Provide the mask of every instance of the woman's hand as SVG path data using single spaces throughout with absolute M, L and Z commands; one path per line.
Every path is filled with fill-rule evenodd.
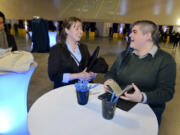
M 83 80 L 91 80 L 95 78 L 96 76 L 96 74 L 92 72 L 87 72 L 87 68 L 85 68 L 81 73 L 80 71 L 79 75 L 78 79 Z
M 125 92 L 123 96 L 120 96 L 120 98 L 126 100 L 136 102 L 142 102 L 143 98 L 143 96 L 141 92 L 137 86 L 133 83 L 132 84 L 132 85 L 134 89 L 134 93 L 129 94 L 128 92 Z
M 88 72 L 90 73 L 92 78 L 90 79 L 95 79 L 96 77 L 96 73 L 92 72 Z
M 104 84 L 104 90 L 107 92 L 111 93 L 111 92 L 107 85 L 108 85 L 114 80 L 111 79 L 109 79 L 105 81 Z

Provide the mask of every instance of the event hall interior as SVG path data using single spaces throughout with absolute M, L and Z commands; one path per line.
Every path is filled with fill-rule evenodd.
M 176 68 L 177 72 L 176 77 L 175 93 L 173 99 L 167 103 L 167 105 L 162 117 L 162 123 L 159 130 L 159 135 L 180 135 L 180 118 L 179 114 L 180 110 L 180 100 L 179 95 L 180 83 L 180 51 L 179 42 L 177 47 L 173 49 L 173 41 L 170 36 L 176 33 L 180 33 L 180 0 L 17 0 L 13 0 L 9 1 L 5 0 L 0 0 L 0 11 L 4 13 L 6 17 L 6 22 L 10 28 L 10 32 L 14 35 L 18 49 L 31 52 L 33 47 L 31 37 L 32 19 L 38 17 L 42 18 L 48 22 L 50 36 L 50 47 L 56 43 L 57 38 L 57 34 L 64 19 L 71 16 L 79 17 L 84 22 L 83 25 L 84 33 L 81 42 L 87 45 L 91 54 L 97 46 L 100 46 L 100 52 L 99 56 L 103 57 L 107 62 L 110 68 L 120 52 L 122 52 L 127 46 L 126 38 L 127 34 L 122 31 L 125 29 L 130 29 L 132 23 L 138 20 L 151 20 L 155 22 L 164 33 L 168 32 L 167 36 L 163 37 L 161 33 L 162 38 L 160 45 L 161 48 L 172 55 L 175 60 L 177 65 Z M 48 73 L 48 62 L 49 52 L 32 52 L 34 59 L 38 65 L 32 77 L 29 85 L 27 102 L 29 110 L 32 105 L 40 96 L 53 89 L 53 83 L 49 80 Z M 98 74 L 96 79 L 93 81 L 96 83 L 104 83 L 104 74 Z M 17 25 L 17 30 L 16 32 L 15 25 Z M 88 25 L 89 29 L 85 29 Z

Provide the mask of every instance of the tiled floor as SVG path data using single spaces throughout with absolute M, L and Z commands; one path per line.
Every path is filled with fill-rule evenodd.
M 167 103 L 167 106 L 165 111 L 163 115 L 162 124 L 160 128 L 160 130 L 159 135 L 180 135 L 180 119 L 179 115 L 180 109 L 180 99 L 178 95 L 180 95 L 180 91 L 177 89 L 180 89 L 179 81 L 180 77 L 180 71 L 179 73 L 180 65 L 180 47 L 175 50 L 172 49 L 171 45 L 167 46 L 161 44 L 161 47 L 166 51 L 172 54 L 174 57 L 176 61 L 177 65 L 177 72 L 176 87 L 176 91 L 173 100 Z M 33 75 L 29 86 L 28 97 L 28 109 L 35 101 L 35 100 L 45 93 L 52 89 L 53 85 L 51 81 L 49 80 L 47 72 L 48 54 L 49 53 L 33 53 L 35 61 L 39 64 Z M 83 40 L 82 42 L 87 44 L 90 51 L 91 53 L 95 48 L 96 46 L 100 46 L 101 48 L 100 52 L 100 56 L 104 57 L 110 68 L 117 55 L 126 47 L 126 43 L 124 41 L 118 40 L 114 40 L 107 38 L 99 38 L 95 40 Z M 31 49 L 31 41 L 27 39 L 18 37 L 16 37 L 17 44 L 19 49 L 22 50 L 30 51 Z M 98 82 L 103 83 L 103 74 L 100 74 L 95 80 L 95 82 Z

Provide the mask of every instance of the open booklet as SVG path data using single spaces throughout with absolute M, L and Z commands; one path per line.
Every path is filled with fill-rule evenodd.
M 120 86 L 119 85 L 119 84 L 115 81 L 113 79 L 109 85 L 107 85 L 110 90 L 113 94 L 114 91 L 116 96 L 120 96 L 124 94 L 126 91 L 129 91 L 133 92 L 133 88 L 132 85 L 128 85 L 123 89 L 122 90 Z
M 129 94 L 130 93 L 133 93 L 134 91 L 133 87 L 131 86 L 133 85 L 128 85 L 123 89 L 122 90 L 118 83 L 113 80 L 108 86 L 111 92 L 110 94 L 109 92 L 107 92 L 102 94 L 98 96 L 98 99 L 102 100 L 104 99 L 111 100 L 112 95 L 111 93 L 116 92 L 115 93 L 116 97 L 119 96 L 123 95 L 127 90 Z M 116 107 L 121 109 L 125 111 L 129 111 L 132 108 L 137 104 L 137 102 L 133 102 L 121 99 L 120 97 L 117 102 L 117 103 Z

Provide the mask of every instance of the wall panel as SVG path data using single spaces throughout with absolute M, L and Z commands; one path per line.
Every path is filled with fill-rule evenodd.
M 180 0 L 0 0 L 0 10 L 4 12 L 8 19 L 32 19 L 33 16 L 39 16 L 47 19 L 56 20 L 56 19 L 61 20 L 67 17 L 72 16 L 76 16 L 86 21 L 112 22 L 118 22 L 131 23 L 139 19 L 149 19 L 154 21 L 158 23 L 158 24 L 177 25 L 178 19 L 180 19 Z

